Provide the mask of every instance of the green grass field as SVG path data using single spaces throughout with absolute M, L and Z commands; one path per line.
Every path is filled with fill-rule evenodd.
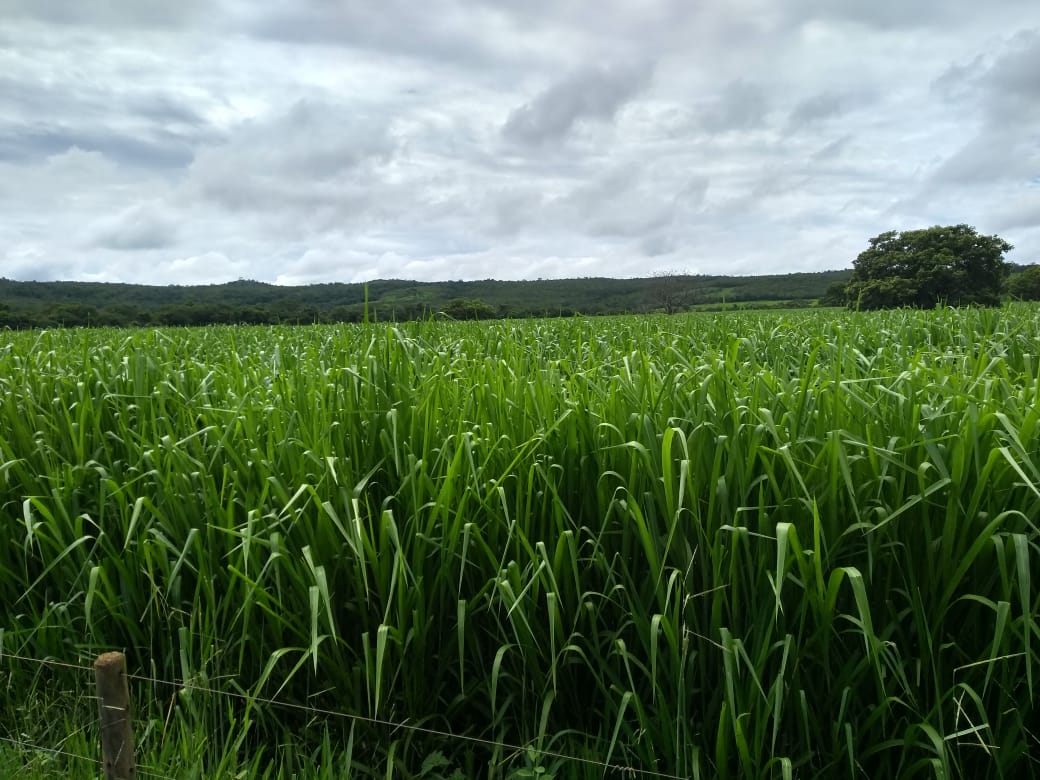
M 513 322 L 176 330 L 80 330 L 0 334 L 0 642 L 0 776 L 98 777 L 96 765 L 24 745 L 97 757 L 92 677 L 82 670 L 40 665 L 14 656 L 89 666 L 97 652 L 124 649 L 133 672 L 162 682 L 133 681 L 140 767 L 162 777 L 567 778 L 642 777 L 601 763 L 689 778 L 1016 778 L 1040 776 L 1040 589 L 1040 309 L 1015 308 L 860 314 L 830 311 Z

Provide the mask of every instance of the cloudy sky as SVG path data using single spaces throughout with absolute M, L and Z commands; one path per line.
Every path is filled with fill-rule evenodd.
M 248 278 L 284 284 L 399 278 L 422 280 L 646 275 L 665 272 L 752 274 L 844 268 L 880 231 L 964 222 L 1013 242 L 1015 262 L 1040 262 L 1040 4 L 1031 0 L 286 0 L 0 0 L 0 276 L 16 279 L 67 279 L 186 285 Z

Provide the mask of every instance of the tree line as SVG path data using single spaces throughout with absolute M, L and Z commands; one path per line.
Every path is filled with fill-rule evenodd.
M 831 284 L 850 278 L 847 271 L 740 277 L 677 274 L 641 279 L 598 278 L 520 281 L 453 281 L 425 283 L 401 280 L 378 280 L 365 284 L 321 284 L 285 288 L 244 279 L 220 285 L 160 286 L 76 282 L 29 282 L 0 279 L 0 327 L 111 326 L 180 326 L 184 325 L 322 323 L 450 318 L 458 320 L 663 312 L 668 313 L 695 308 L 718 308 L 815 305 Z
M 1013 247 L 1001 237 L 982 235 L 966 224 L 878 234 L 853 262 L 852 270 L 753 276 L 718 276 L 675 273 L 640 279 L 587 278 L 520 281 L 495 280 L 428 282 L 378 280 L 363 284 L 330 283 L 286 288 L 247 279 L 218 285 L 160 286 L 103 283 L 17 281 L 0 278 L 0 327 L 19 328 L 70 326 L 190 326 L 220 324 L 285 324 L 396 321 L 436 318 L 463 320 L 664 312 L 671 313 L 693 309 L 842 306 L 858 310 L 946 305 L 996 305 L 1007 297 L 1040 301 L 1040 265 L 1022 266 L 1007 262 L 1004 255 Z

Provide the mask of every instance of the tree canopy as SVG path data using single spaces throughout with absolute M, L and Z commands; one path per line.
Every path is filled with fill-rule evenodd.
M 1021 272 L 1015 275 L 1009 280 L 1008 287 L 1009 292 L 1013 297 L 1025 300 L 1040 300 L 1040 265 L 1033 265 L 1026 268 Z
M 870 246 L 854 260 L 852 277 L 845 291 L 848 305 L 853 308 L 868 309 L 903 307 L 929 308 L 939 305 L 997 305 L 1009 270 L 1003 255 L 1013 247 L 999 236 L 980 235 L 973 227 L 963 224 L 954 226 L 936 226 L 925 229 L 899 232 L 889 231 L 870 239 Z

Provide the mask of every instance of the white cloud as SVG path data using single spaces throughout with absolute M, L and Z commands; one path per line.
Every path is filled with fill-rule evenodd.
M 190 284 L 200 277 L 217 278 L 228 280 L 248 277 L 249 264 L 241 259 L 233 259 L 221 252 L 207 252 L 202 254 L 175 258 L 161 263 L 161 270 L 168 284 Z
M 986 232 L 1006 231 L 1019 262 L 1040 259 L 1040 221 L 1033 184 L 1040 176 L 1036 128 L 1040 118 L 1040 34 L 1031 0 L 925 0 L 921 3 L 738 0 L 699 5 L 681 0 L 606 0 L 595 8 L 580 3 L 451 0 L 425 5 L 396 0 L 370 7 L 313 0 L 189 0 L 174 5 L 132 0 L 7 0 L 0 10 L 0 275 L 18 278 L 71 278 L 179 283 L 227 281 L 241 276 L 289 284 L 388 277 L 431 279 L 638 275 L 682 267 L 702 272 L 771 272 L 846 267 L 872 236 L 882 231 L 946 222 L 974 224 Z

